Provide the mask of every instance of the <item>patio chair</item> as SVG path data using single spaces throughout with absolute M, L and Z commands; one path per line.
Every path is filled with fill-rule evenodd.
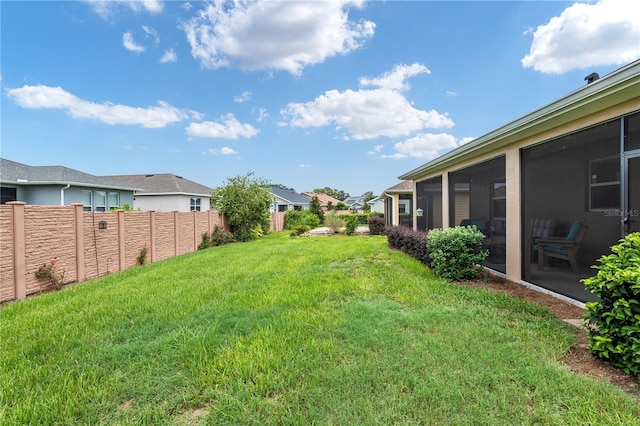
M 565 238 L 555 238 L 551 237 L 545 238 L 540 238 L 537 240 L 538 264 L 540 270 L 543 270 L 548 258 L 550 257 L 568 260 L 574 273 L 579 274 L 579 269 L 576 257 L 579 248 L 588 227 L 579 221 L 575 221 L 571 226 L 570 230 Z
M 535 259 L 537 256 L 538 246 L 537 244 L 539 239 L 543 238 L 547 239 L 555 235 L 556 223 L 555 219 L 535 218 L 531 220 L 531 261 L 535 263 Z

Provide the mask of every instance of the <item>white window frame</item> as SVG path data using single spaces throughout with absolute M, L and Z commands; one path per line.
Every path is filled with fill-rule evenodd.
M 81 190 L 83 205 L 83 211 L 89 211 L 89 212 L 93 211 L 93 191 L 89 190 Z M 88 200 L 87 200 L 87 196 L 88 196 Z M 89 201 L 88 205 L 87 202 L 88 201 Z
M 201 211 L 201 198 L 191 198 L 190 201 L 190 211 Z

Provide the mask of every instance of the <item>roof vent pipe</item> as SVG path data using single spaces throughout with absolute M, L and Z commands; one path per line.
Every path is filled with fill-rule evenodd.
M 600 78 L 598 74 L 598 73 L 593 72 L 584 78 L 587 82 L 587 84 L 591 84 L 592 83 Z

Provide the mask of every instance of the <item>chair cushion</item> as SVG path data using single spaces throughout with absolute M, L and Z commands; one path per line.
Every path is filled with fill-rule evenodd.
M 582 226 L 580 221 L 574 221 L 567 235 L 566 240 L 568 241 L 574 241 L 581 227 Z
M 543 246 L 544 251 L 548 251 L 556 253 L 563 255 L 567 255 L 567 248 L 563 247 L 549 246 Z

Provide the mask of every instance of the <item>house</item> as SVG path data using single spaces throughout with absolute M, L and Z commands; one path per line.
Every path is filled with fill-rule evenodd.
M 302 192 L 302 194 L 310 199 L 313 199 L 313 197 L 317 197 L 321 205 L 321 209 L 325 212 L 329 211 L 330 209 L 334 209 L 341 201 L 335 198 L 328 195 L 322 193 L 308 192 Z
M 472 224 L 482 229 L 486 236 L 484 244 L 490 254 L 483 265 L 513 281 L 536 287 L 571 300 L 584 302 L 596 299 L 579 280 L 596 274 L 591 266 L 626 234 L 640 230 L 640 59 L 600 78 L 589 80 L 583 86 L 559 99 L 399 176 L 413 183 L 412 209 L 414 229 L 427 229 Z M 422 209 L 423 216 L 417 216 L 416 209 Z
M 372 213 L 384 213 L 384 200 L 380 197 L 376 197 L 366 202 L 368 206 L 369 205 L 371 214 Z
M 274 186 L 276 185 L 270 187 L 270 192 L 274 199 L 271 211 L 274 212 L 283 212 L 289 210 L 306 210 L 309 208 L 310 200 L 308 197 L 298 193 L 291 189 L 280 186 Z
M 366 203 L 364 197 L 362 196 L 349 196 L 342 202 L 346 205 L 351 209 L 353 209 L 356 213 L 364 207 Z
M 185 212 L 192 211 L 207 211 L 211 209 L 210 200 L 212 189 L 208 187 L 174 174 L 165 173 L 160 174 L 115 175 L 105 177 L 129 186 L 139 188 L 134 195 L 133 207 L 140 210 L 171 211 Z
M 413 203 L 413 181 L 403 181 L 395 185 L 384 190 L 379 198 L 383 201 L 384 207 L 385 224 L 389 226 L 404 226 L 413 227 L 413 211 L 412 207 Z
M 133 205 L 133 195 L 136 187 L 121 183 L 105 177 L 100 177 L 62 166 L 32 166 L 0 158 L 0 179 L 1 205 L 11 201 L 21 201 L 31 205 L 70 205 L 74 203 L 83 203 L 85 211 L 106 211 L 129 204 Z

